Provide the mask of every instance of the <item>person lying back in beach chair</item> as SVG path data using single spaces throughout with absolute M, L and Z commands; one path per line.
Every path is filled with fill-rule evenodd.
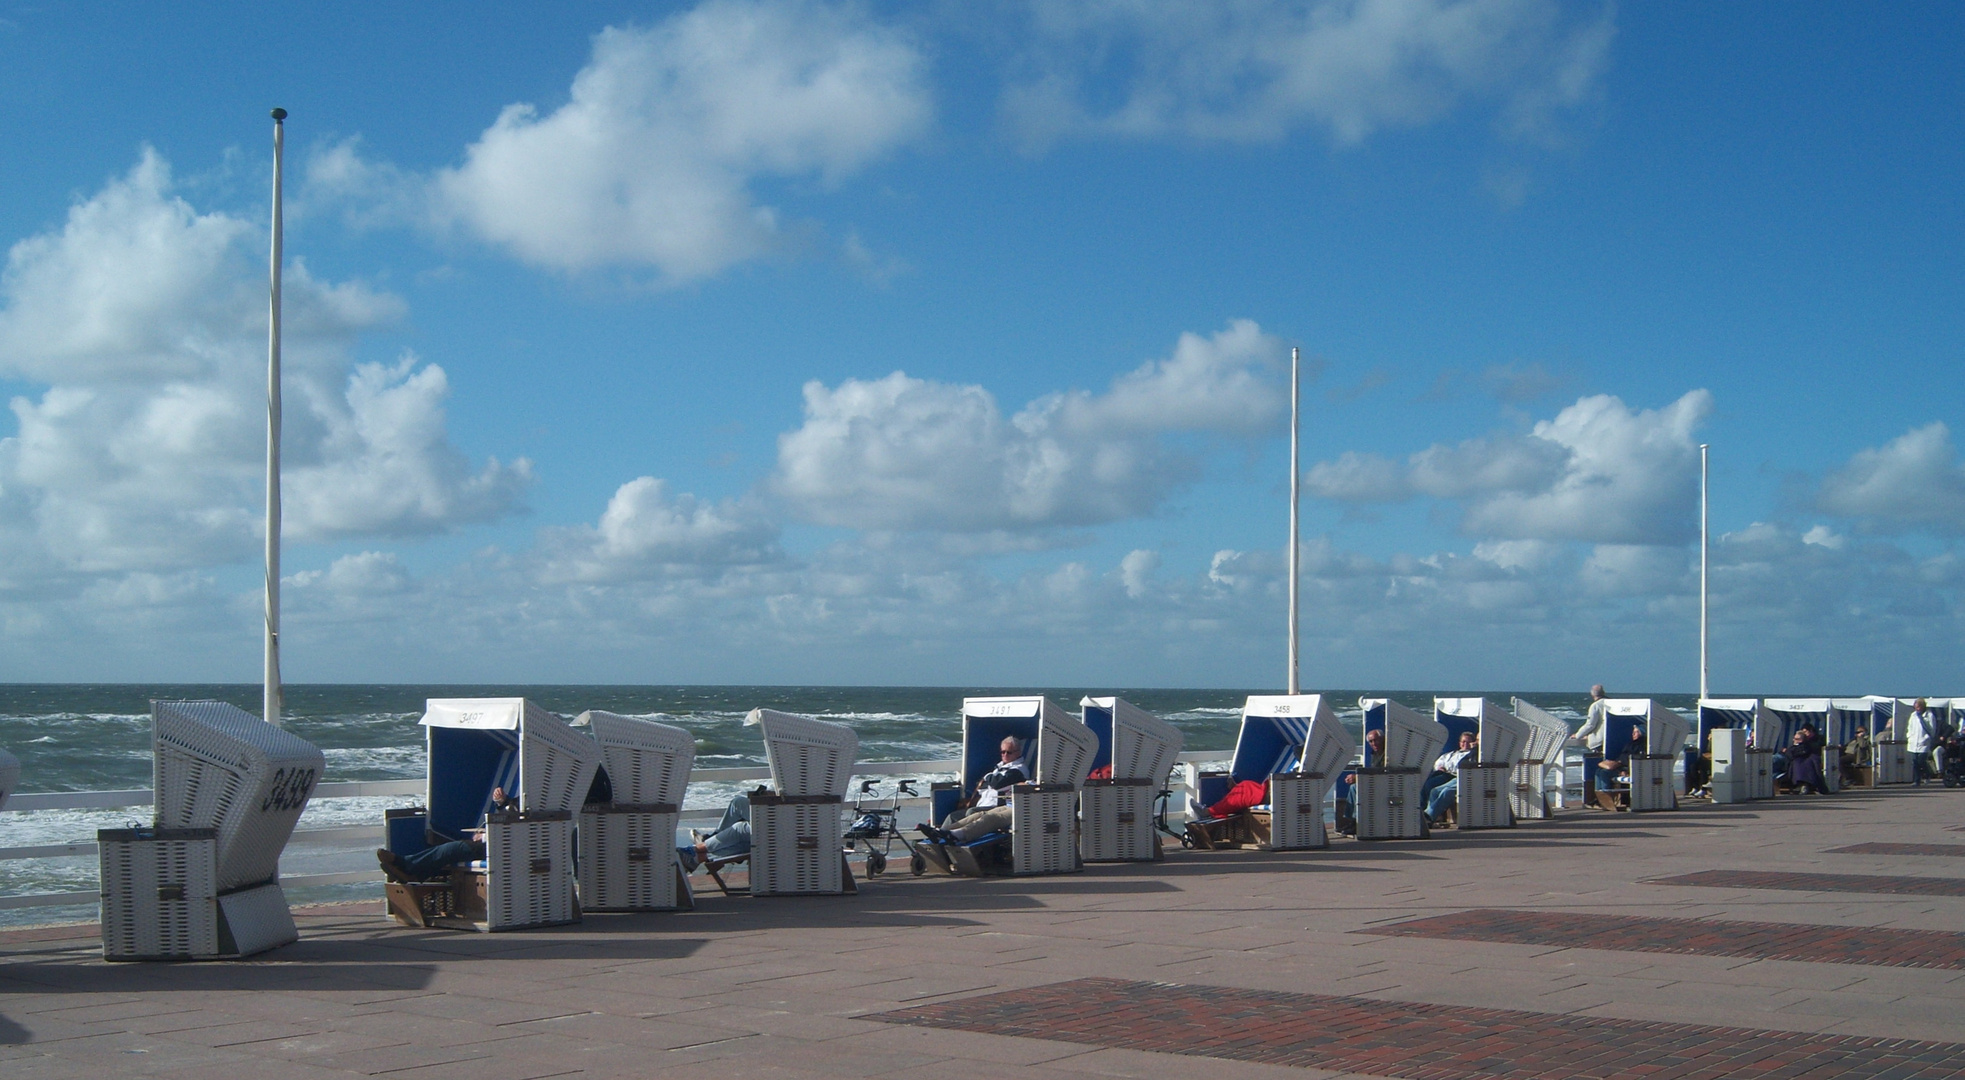
M 1008 833 L 1012 825 L 1012 809 L 1008 801 L 1010 789 L 1030 781 L 1023 758 L 1023 742 L 1014 736 L 1005 736 L 999 747 L 1001 759 L 997 766 L 978 780 L 975 796 L 950 814 L 938 828 L 925 822 L 915 827 L 937 846 L 973 842 L 991 833 Z
M 480 827 L 470 830 L 466 838 L 438 843 L 407 856 L 399 856 L 385 847 L 377 849 L 376 855 L 387 880 L 403 884 L 431 880 L 445 876 L 449 870 L 486 857 L 483 822 Z M 519 810 L 519 802 L 501 786 L 493 789 L 487 813 L 512 812 Z
M 1457 748 L 1440 755 L 1434 763 L 1434 769 L 1422 786 L 1421 796 L 1429 823 L 1443 826 L 1448 810 L 1457 810 L 1458 774 L 1461 764 L 1471 758 L 1477 760 L 1477 733 L 1473 731 L 1461 731 Z
M 677 845 L 678 863 L 686 875 L 692 873 L 700 866 L 727 896 L 731 892 L 719 873 L 724 867 L 748 861 L 752 848 L 752 832 L 749 795 L 739 794 L 729 801 L 716 829 L 706 833 L 696 833 L 693 843 Z

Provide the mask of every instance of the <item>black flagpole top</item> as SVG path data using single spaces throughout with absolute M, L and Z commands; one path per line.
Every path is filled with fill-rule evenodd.
M 271 110 L 271 118 L 278 122 L 284 121 L 288 114 L 285 109 L 277 107 Z

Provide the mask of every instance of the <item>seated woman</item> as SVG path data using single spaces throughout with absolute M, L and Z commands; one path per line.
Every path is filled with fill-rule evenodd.
M 399 883 L 425 881 L 444 876 L 452 868 L 485 858 L 484 830 L 482 820 L 480 827 L 470 830 L 467 838 L 434 845 L 407 856 L 400 856 L 384 847 L 375 851 L 386 879 Z M 520 803 L 501 786 L 493 789 L 487 814 L 518 811 Z
M 699 834 L 694 843 L 678 846 L 678 860 L 685 873 L 692 873 L 701 865 L 710 861 L 723 862 L 749 854 L 752 847 L 752 832 L 749 814 L 749 800 L 747 795 L 739 794 L 730 800 L 716 829 L 706 834 Z
M 1812 725 L 1805 724 L 1794 734 L 1787 752 L 1787 778 L 1791 790 L 1797 793 L 1810 792 L 1820 794 L 1828 794 L 1823 778 L 1823 740 Z

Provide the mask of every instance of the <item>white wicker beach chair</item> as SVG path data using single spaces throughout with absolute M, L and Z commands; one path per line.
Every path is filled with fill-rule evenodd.
M 749 863 L 751 896 L 834 894 L 857 891 L 843 853 L 843 799 L 850 781 L 858 744 L 857 735 L 847 725 L 764 709 L 753 709 L 744 723 L 760 727 L 775 791 L 750 796 L 752 847 Z
M 1549 817 L 1548 782 L 1552 769 L 1557 775 L 1557 789 L 1560 791 L 1563 747 L 1570 735 L 1569 725 L 1560 718 L 1518 697 L 1512 700 L 1514 714 L 1529 725 L 1528 740 L 1513 774 L 1513 810 L 1517 818 L 1539 819 Z
M 1081 829 L 1082 857 L 1087 862 L 1154 860 L 1162 856 L 1153 821 L 1153 802 L 1185 740 L 1178 728 L 1118 697 L 1085 698 L 1080 702 L 1082 722 L 1096 735 L 1111 772 L 1109 778 L 1087 779 L 1081 795 Z
M 252 955 L 299 937 L 278 881 L 279 858 L 324 768 L 324 754 L 313 745 L 226 702 L 153 702 L 154 829 L 101 831 L 98 838 L 101 873 L 103 947 L 105 959 L 194 959 Z
M 1495 703 L 1481 697 L 1435 698 L 1435 718 L 1451 732 L 1474 730 L 1477 736 L 1477 757 L 1462 762 L 1457 773 L 1455 825 L 1460 831 L 1512 827 L 1515 823 L 1513 800 L 1514 772 L 1532 733 L 1528 724 Z
M 682 728 L 602 711 L 588 711 L 575 718 L 574 727 L 586 727 L 599 745 L 611 792 L 611 802 L 586 804 L 580 811 L 576 836 L 579 892 L 584 911 L 672 910 L 693 907 L 693 895 L 678 863 L 675 842 L 680 803 L 686 790 L 695 752 L 695 737 Z

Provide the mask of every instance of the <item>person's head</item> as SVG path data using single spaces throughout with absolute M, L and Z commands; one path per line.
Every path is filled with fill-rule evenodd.
M 1631 737 L 1633 741 L 1639 741 L 1645 739 L 1645 732 L 1644 725 L 1640 724 L 1634 724 L 1631 733 Z
M 1601 684 L 1594 684 L 1590 690 L 1590 696 L 1593 701 L 1603 699 L 1606 697 L 1605 687 Z
M 1919 697 L 1914 703 L 1914 708 L 1918 711 L 1924 711 L 1927 707 L 1927 699 Z
M 1474 749 L 1477 741 L 1477 736 L 1475 732 L 1471 731 L 1462 731 L 1459 736 L 1459 750 L 1468 751 Z
M 1020 760 L 1022 756 L 1022 741 L 1014 736 L 1006 736 L 1000 745 L 1000 753 L 1003 760 L 1007 762 L 1014 762 Z
M 1379 729 L 1374 729 L 1367 732 L 1365 736 L 1365 742 L 1368 748 L 1374 753 L 1382 753 L 1384 749 L 1385 739 L 1383 731 Z

